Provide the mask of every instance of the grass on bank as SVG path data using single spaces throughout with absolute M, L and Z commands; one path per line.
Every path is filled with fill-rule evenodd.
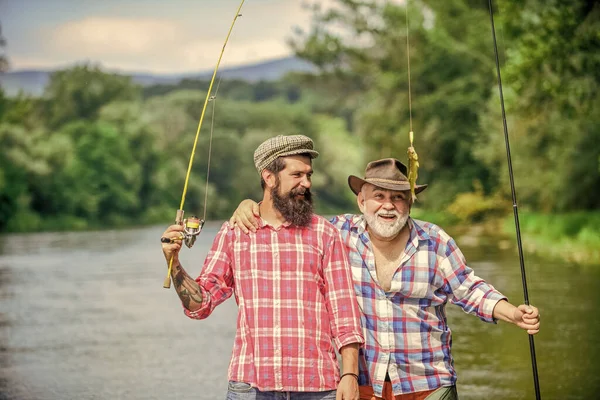
M 559 259 L 580 264 L 600 265 L 600 211 L 581 211 L 562 214 L 540 214 L 528 212 L 520 212 L 519 217 L 523 246 L 525 251 L 547 258 Z M 514 236 L 515 232 L 514 217 L 507 217 L 504 226 L 504 231 Z

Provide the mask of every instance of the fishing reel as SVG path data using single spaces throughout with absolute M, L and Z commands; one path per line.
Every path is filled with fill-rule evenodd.
M 177 210 L 176 224 L 185 226 L 181 236 L 178 240 L 181 240 L 188 248 L 192 247 L 201 231 L 205 221 L 201 220 L 197 217 L 193 215 L 186 219 L 183 219 L 184 214 L 184 210 Z M 167 243 L 173 243 L 177 239 L 162 237 L 160 242 Z
M 184 236 L 183 241 L 188 248 L 191 248 L 195 242 L 197 237 L 201 231 L 205 221 L 198 218 L 193 215 L 183 221 L 184 229 Z

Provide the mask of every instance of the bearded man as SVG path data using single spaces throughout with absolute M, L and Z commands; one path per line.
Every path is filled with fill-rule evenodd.
M 457 377 L 451 352 L 451 331 L 447 323 L 445 308 L 448 301 L 486 322 L 494 323 L 499 319 L 512 323 L 532 334 L 539 332 L 539 313 L 536 307 L 526 305 L 514 306 L 492 286 L 474 274 L 454 240 L 438 226 L 431 223 L 409 218 L 412 201 L 406 166 L 396 159 L 388 158 L 368 163 L 364 179 L 351 175 L 348 179 L 349 188 L 357 195 L 357 203 L 362 215 L 342 214 L 330 220 L 340 231 L 350 259 L 355 291 L 359 304 L 365 342 L 359 353 L 359 371 L 360 399 L 409 400 L 458 400 L 456 385 Z M 254 230 L 259 210 L 255 203 L 245 200 L 237 209 L 229 224 L 243 225 L 243 231 Z M 416 185 L 415 193 L 423 191 L 428 185 Z
M 217 234 L 199 277 L 192 280 L 178 260 L 183 228 L 177 224 L 169 227 L 162 236 L 175 240 L 173 244 L 163 243 L 163 251 L 167 261 L 174 256 L 172 277 L 176 291 L 183 304 L 185 314 L 190 318 L 203 319 L 209 316 L 215 307 L 234 294 L 239 307 L 236 334 L 228 375 L 228 399 L 284 398 L 298 400 L 358 400 L 358 352 L 363 340 L 357 303 L 353 290 L 348 258 L 339 233 L 331 223 L 313 213 L 311 194 L 312 159 L 318 156 L 311 139 L 303 135 L 276 136 L 261 144 L 254 153 L 254 162 L 261 179 L 263 193 L 257 230 L 248 236 L 239 229 L 230 230 L 225 222 Z M 340 375 L 336 348 L 341 355 L 343 371 Z

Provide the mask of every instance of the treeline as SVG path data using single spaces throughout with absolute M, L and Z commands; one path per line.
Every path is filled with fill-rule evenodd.
M 600 204 L 600 35 L 600 3 L 589 0 L 560 1 L 498 0 L 495 18 L 516 185 L 520 203 L 525 207 L 546 212 L 598 209 Z M 488 0 L 410 0 L 408 4 L 413 130 L 421 163 L 420 178 L 432 185 L 424 198 L 428 205 L 440 209 L 457 199 L 455 207 L 472 217 L 497 207 L 506 208 L 499 200 L 511 198 L 496 73 Z M 361 137 L 370 158 L 405 154 L 410 127 L 407 58 L 407 22 L 406 9 L 390 2 L 355 0 L 338 0 L 332 10 L 323 10 L 315 5 L 313 29 L 300 35 L 291 42 L 298 54 L 319 66 L 323 72 L 320 76 L 306 78 L 324 93 L 337 95 L 336 111 L 353 115 L 353 131 Z
M 190 89 L 157 87 L 144 89 L 132 83 L 130 78 L 107 73 L 93 65 L 83 65 L 54 73 L 41 98 L 0 96 L 0 145 L 2 152 L 0 163 L 0 230 L 68 229 L 170 221 L 180 204 L 185 177 L 206 92 L 207 82 L 190 82 Z M 253 166 L 253 150 L 266 138 L 275 135 L 301 133 L 312 137 L 323 154 L 317 161 L 321 167 L 314 179 L 321 212 L 351 207 L 352 199 L 345 187 L 346 171 L 341 167 L 360 162 L 358 141 L 344 129 L 344 124 L 334 117 L 314 114 L 309 100 L 300 101 L 301 90 L 284 83 L 262 83 L 238 85 L 223 82 L 218 95 L 209 105 L 199 139 L 185 203 L 186 212 L 202 215 L 207 195 L 207 219 L 222 219 L 228 217 L 239 202 L 246 197 L 258 198 L 261 193 L 258 174 Z M 345 149 L 344 158 L 335 152 L 341 142 Z M 209 145 L 212 146 L 210 171 L 207 164 Z M 345 165 L 347 155 L 355 160 Z M 214 136 L 210 144 L 211 127 Z M 267 87 L 268 95 L 262 94 Z
M 314 181 L 319 213 L 355 211 L 354 200 L 346 185 L 347 174 L 362 174 L 366 160 L 390 156 L 405 160 L 410 125 L 406 8 L 380 1 L 339 0 L 332 11 L 314 7 L 313 27 L 289 40 L 296 53 L 319 67 L 317 75 L 293 74 L 278 82 L 223 81 L 213 89 L 216 99 L 210 102 L 200 136 L 185 207 L 187 213 L 202 214 L 206 194 L 208 219 L 226 219 L 241 199 L 260 196 L 258 176 L 252 162 L 252 152 L 261 141 L 276 134 L 304 133 L 314 139 L 322 156 L 316 160 Z M 179 206 L 189 157 L 209 82 L 186 80 L 178 84 L 141 87 L 132 83 L 130 78 L 107 73 L 93 65 L 83 65 L 54 73 L 41 98 L 0 96 L 0 230 L 68 229 L 170 221 Z M 600 58 L 600 7 L 592 1 L 502 1 L 496 15 L 513 164 L 520 208 L 541 212 L 596 211 L 600 204 Z M 421 209 L 446 212 L 465 223 L 512 211 L 487 0 L 412 1 L 408 10 L 411 76 L 412 126 L 420 159 L 419 180 L 431 186 L 419 199 Z M 206 187 L 208 147 L 212 146 L 209 180 Z

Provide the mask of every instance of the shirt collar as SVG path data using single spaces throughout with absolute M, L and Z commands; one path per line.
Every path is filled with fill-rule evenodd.
M 407 222 L 409 224 L 410 232 L 409 241 L 411 241 L 416 237 L 420 241 L 426 241 L 430 239 L 430 237 L 424 229 L 420 225 L 418 220 L 415 220 L 410 216 Z M 352 230 L 356 231 L 356 233 L 360 235 L 367 232 L 367 225 L 366 220 L 363 214 L 358 214 L 353 217 L 352 226 L 353 224 Z
M 282 228 L 287 228 L 291 226 L 291 222 L 287 221 L 286 221 L 277 228 L 276 228 L 261 217 L 258 217 L 259 223 L 259 229 L 269 227 L 272 229 L 277 231 L 278 230 Z

